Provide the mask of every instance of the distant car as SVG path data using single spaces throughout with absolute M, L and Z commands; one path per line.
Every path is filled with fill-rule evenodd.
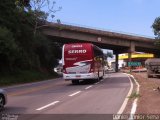
M 114 72 L 114 69 L 112 68 L 108 68 L 108 72 Z
M 62 68 L 63 70 L 62 66 L 59 66 L 54 68 L 54 72 L 55 72 L 59 75 L 60 75 L 64 74 L 62 72 Z
M 58 73 L 62 72 L 62 68 L 57 68 L 59 67 L 55 68 L 54 67 L 54 71 L 57 73 Z
M 5 90 L 1 89 L 0 90 L 0 110 L 1 110 L 5 107 L 3 106 L 7 104 L 7 95 Z
M 113 68 L 108 68 L 108 71 L 113 71 Z
M 114 69 L 112 68 L 107 68 L 106 71 L 106 73 L 110 73 L 114 72 Z

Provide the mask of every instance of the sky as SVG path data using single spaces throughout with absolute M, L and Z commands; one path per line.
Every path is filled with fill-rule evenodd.
M 160 6 L 160 0 L 56 0 L 56 6 L 62 6 L 62 10 L 56 13 L 55 15 L 55 19 L 60 19 L 61 23 L 74 25 L 79 26 L 92 28 L 105 30 L 123 33 L 128 34 L 137 35 L 147 37 L 154 37 L 154 35 L 153 31 L 151 27 L 155 19 L 155 18 L 160 16 L 160 9 L 159 4 Z

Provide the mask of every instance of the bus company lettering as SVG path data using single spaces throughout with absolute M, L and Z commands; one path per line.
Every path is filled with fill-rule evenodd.
M 81 45 L 72 45 L 72 48 L 79 47 L 84 47 Z
M 69 49 L 68 54 L 81 53 L 86 53 L 88 51 L 84 49 L 85 50 L 70 50 Z

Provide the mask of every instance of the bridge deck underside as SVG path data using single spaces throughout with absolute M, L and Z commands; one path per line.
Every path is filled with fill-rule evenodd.
M 56 42 L 63 43 L 61 44 L 74 43 L 81 43 L 79 42 L 88 43 L 92 43 L 103 49 L 109 49 L 115 51 L 113 52 L 123 53 L 128 52 L 129 47 L 128 49 L 128 47 L 112 45 L 108 44 L 104 44 L 96 42 L 93 42 L 82 40 L 71 39 L 59 37 L 48 36 L 48 37 Z
M 91 42 L 84 40 L 71 39 L 60 37 L 52 36 L 48 36 L 48 37 L 56 42 L 63 43 L 61 44 L 72 43 L 84 42 L 89 43 L 87 42 L 92 43 L 93 43 L 103 49 L 109 49 L 114 51 L 114 53 L 118 53 L 118 54 L 122 53 L 126 53 L 129 52 L 129 47 L 119 46 L 118 45 L 104 44 L 96 42 Z M 160 52 L 158 50 L 148 49 L 150 48 L 135 47 L 135 51 L 138 52 L 142 52 L 151 53 L 155 54 L 156 52 L 156 54 Z

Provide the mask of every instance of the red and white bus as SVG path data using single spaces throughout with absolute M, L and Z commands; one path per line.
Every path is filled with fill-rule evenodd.
M 74 84 L 79 83 L 79 80 L 96 79 L 102 78 L 104 75 L 104 61 L 103 52 L 101 49 L 94 45 L 90 43 L 74 43 L 70 44 L 66 44 L 63 46 L 62 55 L 63 74 L 63 78 L 66 80 L 72 80 L 73 85 Z

